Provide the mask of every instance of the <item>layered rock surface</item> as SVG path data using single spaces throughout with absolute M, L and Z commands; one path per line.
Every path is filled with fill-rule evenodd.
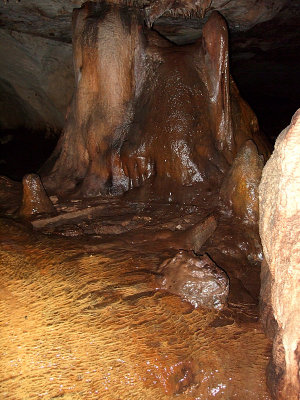
M 277 139 L 274 152 L 264 168 L 259 191 L 260 195 L 260 231 L 266 262 L 263 266 L 262 277 L 261 303 L 263 314 L 263 320 L 271 335 L 275 335 L 273 347 L 273 356 L 269 370 L 269 382 L 274 395 L 278 399 L 284 399 L 297 400 L 300 392 L 299 370 L 300 316 L 300 289 L 299 285 L 300 279 L 300 109 L 294 116 L 289 127 L 284 130 Z M 275 319 L 275 323 L 271 320 L 273 315 Z
M 0 69 L 1 73 L 0 84 L 0 103 L 1 107 L 0 118 L 0 129 L 13 129 L 25 127 L 36 130 L 61 130 L 64 126 L 66 109 L 71 99 L 74 83 L 72 60 L 72 49 L 68 43 L 54 41 L 50 39 L 22 32 L 0 29 Z

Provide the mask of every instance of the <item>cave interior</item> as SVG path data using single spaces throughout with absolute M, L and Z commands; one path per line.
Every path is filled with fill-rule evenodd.
M 0 3 L 0 238 L 1 242 L 0 317 L 1 324 L 0 397 L 19 400 L 32 399 L 226 399 L 297 400 L 299 385 L 300 341 L 296 338 L 295 360 L 288 361 L 283 326 L 271 306 L 272 279 L 265 259 L 262 232 L 264 210 L 258 199 L 264 196 L 264 188 L 259 189 L 264 167 L 272 152 L 277 137 L 289 124 L 299 105 L 300 29 L 300 2 L 290 0 L 230 1 L 212 0 L 59 1 L 9 0 Z

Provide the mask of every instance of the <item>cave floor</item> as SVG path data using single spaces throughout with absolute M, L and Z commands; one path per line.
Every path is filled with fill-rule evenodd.
M 84 204 L 75 200 L 55 205 L 60 212 L 73 213 L 84 207 L 93 211 L 58 226 L 49 224 L 40 232 L 16 219 L 7 217 L 14 208 L 12 199 L 18 199 L 18 190 L 2 193 L 2 216 L 0 220 L 0 326 L 0 398 L 11 400 L 58 399 L 204 399 L 270 399 L 265 383 L 265 371 L 270 355 L 270 343 L 264 335 L 258 321 L 259 265 L 248 256 L 251 252 L 239 224 L 220 217 L 216 232 L 202 247 L 230 276 L 230 293 L 227 305 L 222 311 L 194 308 L 179 297 L 157 288 L 156 275 L 161 262 L 177 253 L 179 245 L 172 238 L 172 232 L 184 230 L 209 214 L 213 205 L 209 198 L 196 206 L 181 206 L 174 204 L 150 204 L 114 199 L 97 199 Z

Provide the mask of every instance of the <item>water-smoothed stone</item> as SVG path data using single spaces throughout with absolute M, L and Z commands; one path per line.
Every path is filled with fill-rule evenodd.
M 52 215 L 56 213 L 56 211 L 43 186 L 41 182 L 40 177 L 36 174 L 28 174 L 24 176 L 22 183 L 23 183 L 23 193 L 22 204 L 19 212 L 20 216 L 27 218 L 31 218 L 38 215 L 45 214 Z
M 164 289 L 183 298 L 184 300 L 189 302 L 196 308 L 201 306 L 218 309 L 222 309 L 226 303 L 229 290 L 229 281 L 228 277 L 224 271 L 216 265 L 208 255 L 199 256 L 195 256 L 192 252 L 180 251 L 175 257 L 168 259 L 161 264 L 159 271 L 161 274 L 158 279 L 159 288 Z

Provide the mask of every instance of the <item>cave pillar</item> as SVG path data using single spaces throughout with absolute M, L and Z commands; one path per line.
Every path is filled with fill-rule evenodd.
M 266 155 L 264 141 L 258 139 L 258 125 L 254 113 L 242 99 L 230 75 L 228 59 L 228 35 L 226 21 L 217 11 L 212 12 L 203 28 L 202 36 L 194 45 L 176 46 L 145 25 L 144 16 L 139 9 L 104 2 L 98 3 L 88 2 L 73 13 L 73 43 L 75 78 L 75 91 L 62 136 L 53 154 L 40 172 L 43 183 L 48 193 L 89 197 L 101 195 L 119 195 L 136 188 L 134 196 L 141 199 L 158 198 L 165 201 L 192 202 L 205 192 L 218 192 L 223 176 L 232 163 L 237 153 L 247 140 L 254 140 L 260 153 Z
M 261 306 L 262 314 L 262 320 L 269 335 L 273 337 L 273 345 L 272 356 L 268 370 L 268 381 L 274 398 L 282 400 L 298 400 L 300 391 L 299 367 L 300 363 L 300 108 L 295 114 L 290 125 L 281 133 L 276 142 L 274 152 L 264 168 L 259 190 L 260 212 L 260 232 L 265 258 L 262 270 Z
M 131 108 L 130 104 L 133 94 L 137 90 L 139 84 L 135 67 L 139 66 L 139 53 L 142 48 L 142 40 L 138 15 L 127 8 L 103 2 L 99 3 L 86 2 L 82 8 L 73 10 L 73 60 L 76 86 L 72 101 L 68 110 L 64 131 L 55 151 L 41 171 L 43 182 L 50 192 L 63 192 L 76 189 L 77 183 L 81 183 L 80 192 L 88 196 L 96 195 L 103 191 L 105 184 L 111 180 L 112 163 L 111 152 L 112 146 L 117 150 L 122 130 L 120 127 L 125 124 L 130 117 Z

